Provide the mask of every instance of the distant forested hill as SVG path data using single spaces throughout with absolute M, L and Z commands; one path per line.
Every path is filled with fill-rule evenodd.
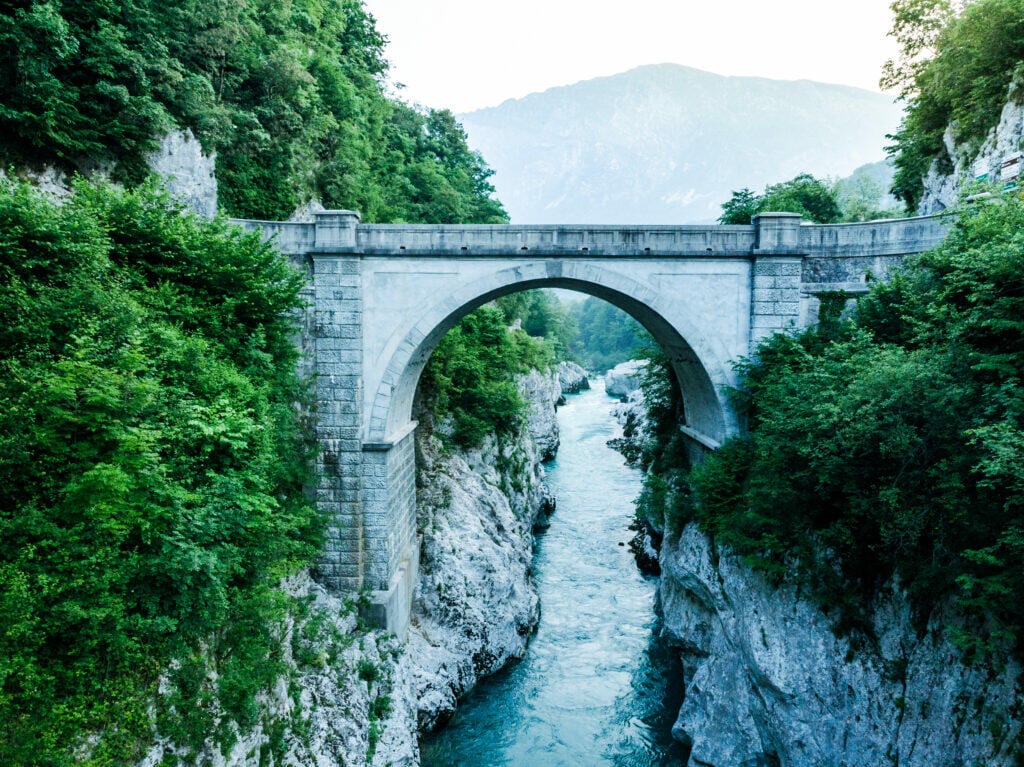
M 819 176 L 847 176 L 857 167 L 883 158 L 886 134 L 895 131 L 901 111 L 889 96 L 849 87 L 805 81 L 778 81 L 748 77 L 724 77 L 679 65 L 645 66 L 620 74 L 553 89 L 461 116 L 473 147 L 482 151 L 495 171 L 494 184 L 514 223 L 695 223 L 715 221 L 732 189 L 755 188 L 806 172 Z

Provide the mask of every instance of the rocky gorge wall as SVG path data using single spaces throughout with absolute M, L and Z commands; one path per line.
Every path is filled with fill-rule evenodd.
M 940 212 L 955 205 L 960 192 L 982 174 L 988 174 L 989 179 L 996 181 L 1000 178 L 1000 167 L 1006 157 L 1024 148 L 1024 81 L 1018 80 L 1011 84 L 998 124 L 978 149 L 966 146 L 958 146 L 953 137 L 953 126 L 948 127 L 943 137 L 945 149 L 952 171 L 946 173 L 938 161 L 933 162 L 924 180 L 924 193 L 918 208 L 919 215 L 927 215 Z
M 445 449 L 439 437 L 428 428 L 418 434 L 417 447 L 419 469 L 418 520 L 424 538 L 407 653 L 413 669 L 413 687 L 420 726 L 429 730 L 453 714 L 459 697 L 483 677 L 522 657 L 539 618 L 539 600 L 531 573 L 535 530 L 555 505 L 545 484 L 541 461 L 554 455 L 559 441 L 555 410 L 562 393 L 557 374 L 533 371 L 518 380 L 520 392 L 529 405 L 527 423 L 517 435 L 507 439 L 488 437 L 480 448 L 466 451 Z
M 216 177 L 216 153 L 206 153 L 190 129 L 186 129 L 168 132 L 159 138 L 157 149 L 145 158 L 149 170 L 160 179 L 161 184 L 174 198 L 199 215 L 209 218 L 215 217 L 218 211 L 218 187 Z M 29 180 L 36 188 L 57 200 L 66 200 L 72 193 L 72 175 L 51 166 L 39 169 L 20 169 L 16 174 Z M 94 179 L 110 179 L 111 167 L 96 165 L 91 167 L 82 166 L 81 171 Z M 0 168 L 0 176 L 6 172 Z
M 736 557 L 716 549 L 706 535 L 691 523 L 678 533 L 665 535 L 660 554 L 662 573 L 660 589 L 665 631 L 680 647 L 686 679 L 685 699 L 672 733 L 680 740 L 692 743 L 691 765 L 738 765 L 892 767 L 1010 767 L 1021 762 L 1021 712 L 1024 706 L 1020 664 L 1011 659 L 1003 665 L 967 664 L 944 632 L 958 618 L 942 607 L 931 616 L 923 633 L 916 630 L 907 596 L 891 583 L 874 599 L 869 636 L 839 634 L 835 617 L 826 615 L 794 586 L 773 587 Z
M 665 635 L 679 650 L 684 666 L 685 696 L 672 735 L 691 746 L 690 764 L 706 767 L 817 767 L 824 764 L 846 767 L 1011 767 L 1024 758 L 1024 675 L 1018 661 L 969 664 L 947 636 L 946 628 L 960 626 L 958 616 L 946 606 L 935 610 L 922 631 L 914 621 L 909 601 L 897 584 L 890 583 L 878 593 L 870 611 L 870 626 L 864 633 L 842 634 L 837 616 L 824 613 L 811 598 L 792 585 L 774 586 L 728 551 L 719 549 L 694 523 L 674 532 L 665 523 L 652 530 L 641 524 L 633 548 L 641 565 L 654 556 L 661 573 L 659 593 Z M 637 455 L 642 441 L 651 439 L 640 392 L 634 392 L 612 412 L 624 425 L 624 439 L 616 445 L 627 457 Z
M 286 668 L 274 689 L 258 699 L 259 724 L 248 727 L 220 719 L 220 731 L 228 737 L 211 738 L 196 752 L 159 735 L 138 767 L 174 764 L 236 767 L 263 764 L 297 767 L 415 767 L 419 762 L 418 733 L 441 724 L 454 712 L 459 698 L 481 679 L 523 655 L 539 618 L 539 600 L 531 575 L 535 529 L 542 526 L 555 504 L 545 484 L 542 460 L 555 454 L 559 440 L 555 409 L 562 396 L 561 380 L 584 386 L 575 369 L 531 373 L 518 378 L 518 389 L 528 405 L 527 418 L 517 433 L 504 438 L 488 437 L 480 447 L 467 451 L 446 446 L 441 436 L 445 424 L 434 427 L 426 413 L 417 434 L 418 524 L 424 543 L 407 644 L 383 632 L 368 630 L 360 625 L 357 599 L 344 600 L 328 592 L 303 572 L 281 586 L 293 603 L 280 627 L 281 658 Z M 205 684 L 214 686 L 217 676 L 211 669 Z

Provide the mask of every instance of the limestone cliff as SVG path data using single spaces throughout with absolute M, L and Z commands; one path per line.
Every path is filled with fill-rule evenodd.
M 559 382 L 563 394 L 575 394 L 590 388 L 590 383 L 586 371 L 579 364 L 572 362 L 564 361 L 558 364 L 557 370 Z
M 531 406 L 526 426 L 510 438 L 489 437 L 481 447 L 470 451 L 445 450 L 436 436 L 426 430 L 418 436 L 418 521 L 424 539 L 408 649 L 412 670 L 412 682 L 421 727 L 428 730 L 454 713 L 458 698 L 486 675 L 523 656 L 539 616 L 539 601 L 531 575 L 534 527 L 553 504 L 544 482 L 542 457 L 557 448 L 558 435 L 553 413 L 561 392 L 557 375 L 533 372 L 520 378 L 519 389 Z
M 173 197 L 199 215 L 209 218 L 216 216 L 218 209 L 218 190 L 216 176 L 216 154 L 204 152 L 199 142 L 190 129 L 170 132 L 160 137 L 157 149 L 145 158 L 150 171 L 160 179 L 163 185 Z M 41 169 L 24 169 L 17 174 L 23 176 L 43 192 L 58 200 L 65 200 L 72 192 L 72 180 L 68 173 L 52 167 L 46 167 Z M 97 179 L 110 179 L 111 167 L 96 165 L 86 171 L 89 177 Z
M 917 213 L 924 215 L 939 212 L 953 206 L 963 188 L 977 177 L 987 174 L 989 179 L 996 181 L 1000 178 L 1000 167 L 1004 159 L 1024 148 L 1024 81 L 1017 80 L 1011 86 L 998 123 L 978 149 L 957 145 L 953 138 L 953 127 L 948 128 L 944 136 L 944 145 L 951 172 L 945 172 L 941 163 L 934 160 L 924 181 L 924 193 Z
M 824 765 L 924 767 L 1001 767 L 1019 764 L 1022 708 L 1021 668 L 1014 660 L 998 666 L 966 664 L 943 630 L 957 620 L 945 607 L 934 612 L 922 634 L 915 629 L 906 595 L 891 584 L 875 598 L 870 637 L 840 634 L 834 621 L 793 587 L 773 588 L 734 556 L 715 550 L 707 537 L 692 524 L 678 534 L 666 536 L 661 551 L 662 580 L 660 590 L 666 631 L 681 645 L 686 678 L 686 696 L 673 732 L 679 739 L 692 742 L 691 765 L 777 764 L 786 767 Z
M 659 593 L 666 634 L 680 648 L 685 674 L 685 697 L 672 734 L 691 746 L 691 766 L 812 767 L 837 764 L 846 767 L 1012 767 L 1024 753 L 1024 732 L 1020 713 L 1024 708 L 1024 674 L 1016 660 L 969 665 L 947 636 L 946 628 L 960 625 L 958 616 L 947 605 L 934 610 L 922 632 L 913 621 L 910 603 L 897 584 L 889 583 L 874 599 L 866 632 L 841 633 L 836 615 L 825 614 L 809 596 L 793 586 L 774 587 L 735 556 L 717 548 L 694 523 L 676 532 L 641 522 L 633 546 L 641 567 L 655 555 L 661 574 Z M 638 454 L 647 434 L 642 399 L 636 393 L 612 410 L 624 425 L 624 437 L 616 445 L 626 456 Z

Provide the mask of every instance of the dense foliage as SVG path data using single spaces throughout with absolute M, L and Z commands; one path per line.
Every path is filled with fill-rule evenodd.
M 508 435 L 524 422 L 525 404 L 516 388 L 515 377 L 531 368 L 546 369 L 554 360 L 552 349 L 541 339 L 533 338 L 521 329 L 512 330 L 502 309 L 492 303 L 467 314 L 439 343 L 421 377 L 419 394 L 424 404 L 431 409 L 437 421 L 450 417 L 450 426 L 441 432 L 449 432 L 454 443 L 462 447 L 477 447 L 488 434 Z
M 953 159 L 948 155 L 942 135 L 951 127 L 953 140 L 967 152 L 976 151 L 991 129 L 997 125 L 1007 98 L 1024 99 L 1024 89 L 1010 94 L 1010 85 L 1024 76 L 1024 0 L 971 0 L 957 13 L 958 5 L 946 0 L 895 0 L 893 7 L 896 17 L 893 32 L 903 51 L 899 60 L 889 63 L 882 85 L 900 87 L 907 104 L 906 116 L 889 149 L 897 169 L 893 192 L 912 210 L 916 210 L 923 193 L 923 180 L 933 162 L 938 162 L 940 171 L 951 172 Z
M 644 358 L 642 349 L 654 345 L 647 331 L 628 314 L 615 306 L 595 297 L 589 297 L 583 301 L 573 304 L 570 309 L 576 329 L 574 342 L 570 345 L 572 357 L 588 370 L 601 373 L 618 364 L 634 358 Z
M 738 401 L 750 417 L 750 436 L 732 440 L 677 485 L 670 512 L 676 525 L 691 519 L 760 568 L 781 575 L 795 569 L 828 606 L 840 606 L 845 617 L 855 617 L 879 585 L 896 574 L 922 616 L 947 595 L 974 620 L 973 629 L 956 637 L 974 651 L 1014 645 L 1022 632 L 1020 606 L 1024 599 L 1024 203 L 1018 196 L 1001 202 L 963 210 L 945 244 L 915 260 L 889 283 L 875 286 L 848 321 L 828 310 L 817 327 L 796 337 L 777 335 L 761 344 L 757 359 L 741 366 L 743 389 Z
M 513 293 L 497 299 L 496 304 L 501 310 L 506 321 L 510 325 L 518 324 L 525 333 L 534 338 L 543 338 L 554 359 L 558 361 L 569 359 L 573 357 L 578 335 L 574 305 L 563 303 L 552 290 L 536 289 Z
M 733 192 L 731 199 L 723 203 L 719 222 L 723 224 L 750 224 L 753 216 L 763 212 L 787 212 L 800 213 L 806 220 L 818 223 L 833 223 L 841 220 L 842 214 L 835 191 L 825 182 L 815 178 L 809 174 L 801 174 L 790 180 L 767 186 L 763 194 L 758 195 L 747 188 Z
M 61 208 L 23 186 L 2 182 L 0 188 L 0 721 L 0 763 L 27 765 L 94 764 L 127 764 L 139 757 L 137 736 L 148 737 L 156 678 L 176 659 L 166 708 L 157 711 L 162 731 L 192 745 L 215 733 L 217 704 L 244 725 L 256 723 L 255 692 L 271 687 L 280 671 L 280 639 L 270 635 L 282 600 L 272 586 L 317 553 L 321 520 L 300 491 L 309 457 L 296 403 L 304 398 L 296 370 L 293 320 L 303 277 L 259 237 L 187 215 L 151 189 L 126 192 L 84 186 Z M 212 697 L 197 695 L 211 671 L 217 674 Z
M 153 150 L 160 135 L 179 126 L 193 129 L 206 149 L 218 151 L 217 173 L 222 207 L 233 216 L 285 219 L 299 205 L 314 196 L 330 207 L 359 209 L 367 221 L 503 222 L 506 214 L 491 195 L 490 170 L 465 144 L 465 135 L 449 111 L 418 111 L 386 96 L 384 40 L 360 0 L 190 0 L 184 3 L 133 0 L 129 2 L 0 3 L 0 163 L 23 165 L 54 164 L 70 170 L 112 165 L 116 177 L 137 182 L 145 172 L 145 155 Z

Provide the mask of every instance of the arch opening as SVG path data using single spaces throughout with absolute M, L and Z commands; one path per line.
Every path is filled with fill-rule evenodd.
M 525 276 L 520 269 L 511 269 L 493 276 L 486 284 L 470 286 L 444 299 L 423 314 L 393 354 L 385 381 L 374 398 L 370 440 L 387 441 L 385 436 L 406 433 L 411 421 L 415 396 L 421 376 L 433 352 L 444 336 L 465 316 L 482 305 L 509 294 L 540 288 L 563 288 L 601 299 L 626 312 L 645 328 L 664 351 L 680 386 L 686 420 L 685 426 L 699 442 L 704 439 L 704 447 L 721 442 L 736 431 L 736 421 L 728 407 L 722 388 L 733 382 L 731 372 L 707 342 L 693 328 L 685 327 L 685 313 L 674 309 L 675 300 L 619 275 L 590 275 L 586 278 L 559 275 Z

